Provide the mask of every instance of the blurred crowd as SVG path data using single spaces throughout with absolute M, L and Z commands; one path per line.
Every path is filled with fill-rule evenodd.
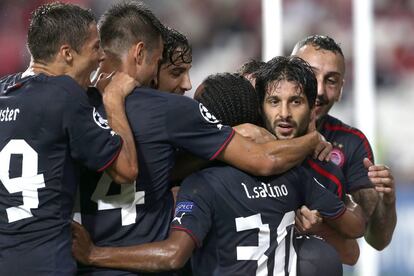
M 414 128 L 409 126 L 414 115 L 410 103 L 414 103 L 414 97 L 411 92 L 414 83 L 411 77 L 414 71 L 414 35 L 414 4 L 413 0 L 374 0 L 374 28 L 377 96 L 378 105 L 378 147 L 377 160 L 391 165 L 397 177 L 404 182 L 414 183 L 414 166 L 411 161 L 414 153 L 409 141 L 414 139 Z M 194 88 L 208 75 L 215 72 L 233 71 L 248 59 L 261 57 L 261 0 L 174 0 L 148 0 L 144 1 L 164 23 L 177 29 L 188 36 L 193 47 L 193 67 L 191 75 Z M 284 54 L 289 54 L 295 42 L 310 34 L 326 34 L 340 42 L 346 58 L 348 67 L 343 104 L 338 105 L 337 111 L 341 119 L 348 123 L 353 123 L 352 112 L 352 81 L 353 39 L 352 0 L 283 0 L 283 30 Z M 30 11 L 48 0 L 1 0 L 0 5 L 0 75 L 6 74 L 23 70 L 29 62 L 25 44 Z M 98 17 L 107 9 L 114 0 L 71 0 L 66 2 L 75 3 L 85 7 L 90 7 Z M 192 90 L 187 95 L 192 96 Z

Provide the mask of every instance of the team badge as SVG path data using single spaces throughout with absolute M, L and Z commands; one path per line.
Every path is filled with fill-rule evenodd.
M 93 112 L 93 118 L 96 124 L 103 129 L 110 129 L 110 127 L 107 120 L 102 117 L 94 107 Z
M 331 153 L 331 159 L 329 160 L 335 164 L 340 167 L 342 167 L 345 161 L 345 157 L 343 151 L 341 149 L 335 148 L 334 148 Z

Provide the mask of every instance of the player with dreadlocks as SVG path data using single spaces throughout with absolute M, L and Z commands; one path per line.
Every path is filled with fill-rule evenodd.
M 152 272 L 166 270 L 174 270 L 182 266 L 192 254 L 194 249 L 198 247 L 192 261 L 195 275 L 257 275 L 258 272 L 266 276 L 269 268 L 275 274 L 284 271 L 288 273 L 296 271 L 294 259 L 294 251 L 291 243 L 295 209 L 305 202 L 314 206 L 326 217 L 337 218 L 329 222 L 348 236 L 361 236 L 364 230 L 364 224 L 357 221 L 352 213 L 347 210 L 337 196 L 318 185 L 305 167 L 297 167 L 280 176 L 256 177 L 229 166 L 215 166 L 196 173 L 186 179 L 182 185 L 171 226 L 172 230 L 167 240 L 135 246 L 111 248 L 97 247 L 92 244 L 88 235 L 80 225 L 74 223 L 74 254 L 79 261 L 100 266 L 131 270 Z M 253 88 L 249 82 L 238 75 L 230 74 L 220 74 L 209 77 L 197 90 L 195 98 L 201 101 L 225 123 L 249 123 L 259 121 L 259 103 Z M 287 61 L 281 58 L 280 63 L 294 71 L 299 67 L 305 67 L 310 84 L 297 86 L 298 90 L 283 92 L 285 96 L 293 92 L 301 101 L 301 112 L 309 115 L 316 95 L 316 81 L 310 68 L 297 58 L 292 58 Z M 284 246 L 291 249 L 291 254 L 285 254 Z M 264 85 L 269 89 L 275 89 L 278 85 Z M 274 93 L 266 93 L 266 99 Z M 238 83 L 235 89 L 231 82 Z M 307 125 L 304 119 L 301 125 Z M 307 100 L 308 93 L 309 97 L 314 100 Z M 269 79 L 272 84 L 274 79 Z

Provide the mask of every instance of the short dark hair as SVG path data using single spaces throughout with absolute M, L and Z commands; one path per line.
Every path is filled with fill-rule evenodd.
M 259 113 L 259 103 L 253 87 L 250 82 L 238 74 L 226 73 L 211 75 L 203 81 L 204 91 L 199 97 L 194 98 L 201 103 L 218 119 L 224 124 L 234 126 L 245 123 L 257 124 L 261 121 Z
M 110 49 L 114 54 L 118 54 L 128 49 L 134 44 L 143 41 L 147 46 L 149 50 L 158 47 L 159 40 L 164 34 L 164 27 L 157 17 L 141 2 L 131 1 L 123 1 L 123 2 L 115 4 L 102 15 L 98 24 L 100 32 L 101 44 L 104 49 Z
M 192 49 L 190 45 L 186 36 L 174 29 L 166 26 L 164 34 L 164 45 L 163 56 L 161 64 L 165 64 L 170 63 L 174 65 L 181 63 L 185 63 L 189 64 L 192 63 Z M 178 56 L 174 56 L 174 55 L 179 47 L 180 51 Z
M 328 36 L 320 35 L 311 35 L 296 43 L 296 44 L 292 52 L 295 53 L 301 48 L 306 45 L 311 45 L 317 49 L 327 50 L 335 53 L 339 53 L 342 57 L 344 57 L 340 44 L 336 43 L 335 40 Z
M 314 106 L 317 94 L 317 81 L 312 69 L 308 63 L 299 57 L 293 56 L 286 57 L 280 56 L 281 57 L 276 57 L 267 62 L 256 74 L 256 90 L 260 103 L 260 108 L 262 108 L 265 97 L 270 84 L 275 81 L 277 83 L 283 80 L 296 83 L 301 88 L 307 99 L 310 109 Z
M 89 28 L 91 23 L 95 23 L 95 18 L 91 11 L 87 10 L 75 5 L 57 2 L 42 5 L 32 12 L 28 33 L 27 44 L 29 50 L 35 62 L 39 60 L 48 62 L 56 55 L 59 50 L 60 46 L 66 43 L 70 45 L 75 51 L 79 52 L 81 48 L 89 37 Z
M 256 59 L 252 59 L 242 65 L 236 72 L 237 73 L 244 76 L 245 75 L 253 74 L 254 73 L 258 71 L 266 62 L 262 61 L 254 60 Z

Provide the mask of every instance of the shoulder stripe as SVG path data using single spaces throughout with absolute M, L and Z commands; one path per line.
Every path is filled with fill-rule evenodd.
M 333 131 L 341 131 L 353 134 L 360 138 L 363 142 L 363 144 L 367 153 L 369 159 L 372 160 L 373 160 L 373 155 L 368 141 L 365 135 L 360 131 L 356 129 L 342 126 L 340 125 L 332 125 L 327 123 L 323 126 L 328 130 Z
M 333 174 L 327 171 L 321 167 L 316 163 L 310 159 L 307 159 L 308 164 L 310 165 L 312 169 L 313 169 L 321 175 L 326 177 L 336 184 L 337 188 L 338 197 L 341 199 L 342 199 L 343 188 L 341 187 L 343 186 L 339 179 Z

